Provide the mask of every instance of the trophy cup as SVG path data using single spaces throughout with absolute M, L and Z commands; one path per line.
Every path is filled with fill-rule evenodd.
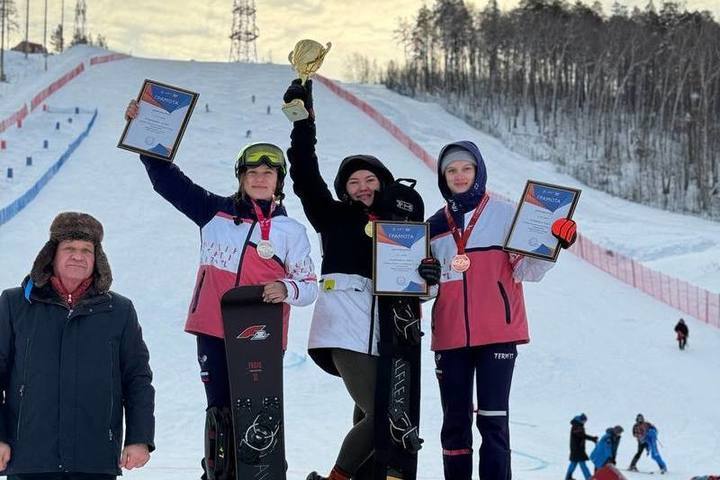
M 298 42 L 288 56 L 288 60 L 298 74 L 303 86 L 310 76 L 317 72 L 321 65 L 332 44 L 329 41 L 324 48 L 318 41 L 306 39 Z M 293 122 L 308 118 L 309 114 L 301 99 L 295 99 L 290 102 L 283 105 L 282 110 L 289 120 Z

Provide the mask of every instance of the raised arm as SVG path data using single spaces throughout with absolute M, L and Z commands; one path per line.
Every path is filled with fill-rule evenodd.
M 218 211 L 222 198 L 193 183 L 176 165 L 161 159 L 140 155 L 140 158 L 146 169 L 154 189 L 159 194 L 199 226 L 205 225 Z M 131 100 L 125 112 L 125 120 L 132 120 L 138 115 L 139 109 L 137 101 Z
M 301 201 L 306 215 L 316 231 L 322 231 L 330 219 L 329 212 L 336 204 L 328 187 L 321 175 L 315 148 L 316 140 L 316 129 L 314 117 L 312 95 L 312 81 L 308 80 L 304 87 L 296 80 L 288 89 L 284 97 L 285 103 L 297 98 L 302 99 L 311 115 L 308 119 L 294 122 L 291 134 L 291 146 L 288 150 L 289 170 L 293 183 L 294 191 Z

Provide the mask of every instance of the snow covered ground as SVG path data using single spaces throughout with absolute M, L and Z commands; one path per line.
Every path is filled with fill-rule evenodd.
M 14 287 L 22 280 L 47 237 L 48 226 L 58 211 L 82 209 L 100 218 L 107 230 L 104 245 L 115 275 L 113 289 L 134 299 L 150 351 L 156 390 L 157 448 L 147 468 L 127 473 L 129 479 L 173 480 L 199 478 L 205 401 L 194 352 L 194 337 L 181 332 L 197 266 L 198 230 L 153 191 L 136 155 L 114 148 L 124 125 L 122 117 L 127 100 L 136 96 L 143 79 L 150 78 L 201 92 L 200 99 L 175 161 L 196 182 L 216 192 L 228 194 L 235 190 L 234 157 L 246 142 L 264 140 L 288 147 L 290 125 L 280 111 L 281 97 L 293 74 L 289 68 L 276 66 L 164 61 L 132 58 L 91 68 L 49 99 L 49 103 L 100 110 L 93 131 L 55 178 L 25 210 L 0 228 L 0 288 Z M 571 255 L 564 254 L 542 283 L 525 287 L 533 342 L 520 348 L 511 400 L 511 429 L 515 480 L 546 480 L 563 478 L 567 463 L 570 418 L 584 411 L 588 416 L 588 433 L 597 434 L 618 423 L 627 429 L 618 454 L 620 466 L 627 466 L 636 446 L 628 431 L 638 411 L 658 426 L 670 480 L 687 480 L 693 475 L 720 472 L 720 331 L 690 319 L 690 348 L 683 353 L 677 349 L 672 328 L 680 313 L 617 281 Z M 584 188 L 576 218 L 589 238 L 634 256 L 673 275 L 690 277 L 707 288 L 719 289 L 720 224 L 643 207 Z M 287 453 L 290 479 L 304 479 L 309 470 L 329 471 L 351 418 L 352 407 L 340 380 L 325 374 L 306 357 L 305 349 L 312 307 L 293 309 L 285 369 Z M 491 189 L 515 199 L 528 178 L 578 185 L 573 179 L 555 173 L 552 165 L 528 161 L 434 106 L 415 102 L 375 87 L 353 87 L 434 154 L 443 143 L 465 137 L 477 141 L 487 161 Z M 317 84 L 318 147 L 322 171 L 331 182 L 340 160 L 350 153 L 372 153 L 384 160 L 397 175 L 417 178 L 429 212 L 441 206 L 435 174 L 359 111 Z M 420 456 L 419 479 L 442 479 L 440 439 L 441 412 L 432 356 L 425 341 L 423 359 L 422 434 L 426 441 Z M 286 182 L 288 214 L 304 220 L 301 205 Z M 658 469 L 645 457 L 638 466 L 646 471 Z M 316 264 L 320 264 L 318 240 L 311 234 Z

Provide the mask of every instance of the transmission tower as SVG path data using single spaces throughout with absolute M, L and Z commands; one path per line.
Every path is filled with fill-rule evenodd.
M 73 43 L 87 43 L 86 24 L 86 13 L 87 9 L 85 0 L 77 0 L 75 10 L 75 21 L 74 28 Z
M 255 0 L 234 0 L 233 9 L 233 23 L 230 37 L 231 41 L 231 45 L 229 57 L 229 61 L 234 62 L 247 62 L 249 63 L 257 61 L 257 53 L 256 40 L 259 34 L 256 24 L 256 13 Z

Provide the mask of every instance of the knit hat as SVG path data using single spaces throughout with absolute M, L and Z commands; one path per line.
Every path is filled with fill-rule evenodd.
M 440 159 L 440 171 L 443 175 L 450 164 L 457 161 L 466 161 L 471 163 L 477 167 L 477 159 L 467 149 L 457 146 L 451 146 L 445 151 Z
M 93 274 L 94 279 L 93 284 L 98 293 L 106 293 L 109 289 L 112 282 L 111 270 L 106 256 L 101 245 L 104 233 L 102 224 L 89 214 L 76 212 L 64 212 L 57 215 L 50 226 L 50 237 L 39 253 L 34 262 L 30 276 L 34 284 L 39 287 L 43 287 L 54 273 L 53 264 L 58 244 L 66 240 L 83 240 L 93 243 L 95 251 L 95 264 Z

